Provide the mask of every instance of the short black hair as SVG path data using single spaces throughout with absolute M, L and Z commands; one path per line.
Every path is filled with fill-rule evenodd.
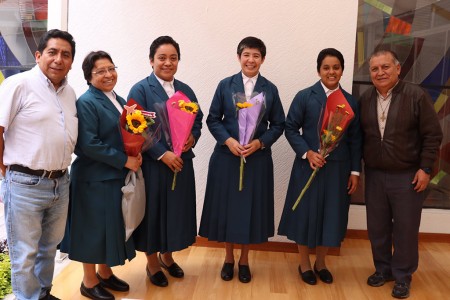
M 90 81 L 92 78 L 92 71 L 95 65 L 95 62 L 100 59 L 108 59 L 113 65 L 114 63 L 111 57 L 107 52 L 103 51 L 99 50 L 101 51 L 91 51 L 84 59 L 82 65 L 82 69 L 84 74 L 84 78 L 86 79 L 88 85 L 91 85 Z
M 343 71 L 344 69 L 344 58 L 341 52 L 334 48 L 325 48 L 319 52 L 317 59 L 317 70 L 318 74 L 320 72 L 320 68 L 325 57 L 329 56 L 336 57 L 340 62 Z
M 72 35 L 66 31 L 64 31 L 57 29 L 53 29 L 48 31 L 40 38 L 39 44 L 37 50 L 42 54 L 46 47 L 47 47 L 48 41 L 49 40 L 53 38 L 58 38 L 62 39 L 66 41 L 71 45 L 72 53 L 72 60 L 74 59 L 75 53 L 75 46 L 76 44 L 74 40 Z
M 150 60 L 153 61 L 155 54 L 157 50 L 161 45 L 166 44 L 170 44 L 174 46 L 177 52 L 178 56 L 178 60 L 180 60 L 180 49 L 179 45 L 172 37 L 168 36 L 160 36 L 153 41 L 150 47 L 150 51 L 149 56 Z
M 258 49 L 261 54 L 262 58 L 265 58 L 266 54 L 266 47 L 264 43 L 261 39 L 255 37 L 249 36 L 241 40 L 237 47 L 237 53 L 240 58 L 242 53 L 245 48 L 249 48 Z
M 400 64 L 398 57 L 398 55 L 392 50 L 385 46 L 380 46 L 376 48 L 372 54 L 369 59 L 369 63 L 372 58 L 380 55 L 391 54 L 394 59 L 394 63 L 397 65 L 398 64 Z

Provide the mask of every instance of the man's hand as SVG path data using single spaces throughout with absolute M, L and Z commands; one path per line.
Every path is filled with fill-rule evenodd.
M 415 191 L 420 192 L 424 191 L 427 187 L 430 180 L 430 175 L 426 173 L 421 169 L 419 169 L 416 173 L 412 182 Z

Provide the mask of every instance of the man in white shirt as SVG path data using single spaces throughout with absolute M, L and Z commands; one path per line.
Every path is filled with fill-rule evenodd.
M 0 87 L 0 172 L 4 176 L 0 194 L 5 206 L 5 220 L 11 265 L 13 291 L 17 299 L 58 299 L 50 294 L 52 282 L 56 249 L 64 234 L 69 198 L 69 179 L 67 171 L 76 142 L 78 130 L 75 101 L 76 97 L 74 90 L 67 84 L 66 76 L 71 68 L 75 52 L 75 44 L 72 35 L 64 31 L 53 29 L 44 34 L 39 43 L 35 56 L 37 65 L 33 69 L 7 78 Z

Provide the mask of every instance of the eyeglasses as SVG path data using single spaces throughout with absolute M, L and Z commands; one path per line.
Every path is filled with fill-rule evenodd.
M 93 74 L 95 74 L 101 76 L 103 76 L 107 74 L 108 71 L 111 74 L 116 73 L 117 66 L 112 66 L 114 67 L 110 67 L 106 69 L 102 69 L 95 71 L 90 72 Z

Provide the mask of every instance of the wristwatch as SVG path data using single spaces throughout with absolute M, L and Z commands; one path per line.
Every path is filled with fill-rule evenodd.
M 257 139 L 260 141 L 261 147 L 260 149 L 262 150 L 266 148 L 265 147 L 263 141 L 261 139 Z
M 431 173 L 431 168 L 425 167 L 424 168 L 420 168 L 427 174 L 430 175 Z

